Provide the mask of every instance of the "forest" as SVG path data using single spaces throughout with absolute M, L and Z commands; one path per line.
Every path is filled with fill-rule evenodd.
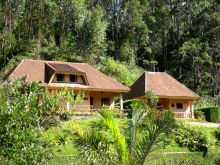
M 4 79 L 17 64 L 23 58 L 83 62 L 87 62 L 118 79 L 123 83 L 130 86 L 143 70 L 154 71 L 166 71 L 180 81 L 200 95 L 207 95 L 215 98 L 219 95 L 220 89 L 220 0 L 36 0 L 1 0 L 0 5 L 0 61 L 1 79 Z M 124 78 L 119 76 L 124 74 Z
M 160 165 L 170 164 L 183 165 L 191 164 L 200 165 L 220 165 L 220 159 L 220 56 L 220 0 L 0 0 L 0 153 L 0 164 L 14 164 L 18 165 L 29 164 L 47 164 L 51 165 L 70 164 L 85 164 Z M 74 105 L 83 100 L 83 96 L 75 97 L 74 92 L 65 88 L 59 91 L 50 91 L 38 82 L 27 82 L 25 78 L 3 83 L 8 76 L 23 59 L 53 60 L 88 63 L 113 78 L 130 87 L 134 82 L 145 70 L 152 71 L 167 72 L 202 97 L 195 105 L 194 120 L 189 120 L 176 119 L 172 112 L 168 110 L 157 111 L 153 109 L 158 101 L 156 96 L 148 97 L 148 107 L 140 100 L 128 100 L 131 109 L 123 112 L 116 108 L 111 111 L 105 107 L 100 110 L 80 113 Z M 213 122 L 214 127 L 203 126 L 200 124 L 211 124 L 206 122 Z M 64 105 L 72 104 L 72 110 L 68 111 Z M 188 124 L 192 121 L 199 125 Z

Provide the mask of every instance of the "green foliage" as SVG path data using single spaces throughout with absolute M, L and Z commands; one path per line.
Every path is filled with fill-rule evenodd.
M 120 57 L 121 61 L 125 62 L 131 60 L 131 57 L 135 55 L 132 54 L 134 53 L 132 49 L 131 44 L 127 41 L 125 41 L 120 48 L 119 53 L 120 53 Z
M 204 112 L 201 111 L 197 109 L 194 110 L 194 115 L 195 119 L 199 120 L 200 121 L 204 121 L 205 119 L 205 117 Z
M 195 103 L 195 108 L 198 109 L 204 108 L 211 107 L 215 106 L 214 98 L 206 95 L 202 96 L 201 96 L 199 100 Z
M 146 110 L 146 107 L 143 100 L 137 99 L 132 99 L 128 100 L 125 100 L 123 103 L 124 111 L 122 112 L 126 113 L 128 118 L 131 118 L 132 116 L 133 110 L 138 109 L 142 110 Z
M 214 133 L 217 140 L 220 141 L 220 129 L 219 129 L 214 132 Z
M 135 100 L 132 100 L 130 107 L 131 105 L 131 109 L 136 110 L 142 110 L 146 111 L 146 107 L 147 109 L 146 105 L 145 105 L 143 100 L 137 99 L 133 99 Z
M 210 122 L 214 122 L 216 123 L 220 121 L 220 107 L 207 107 L 209 108 L 204 108 L 198 109 L 195 111 L 200 111 L 204 113 L 205 117 L 205 120 Z
M 102 66 L 101 64 L 100 70 L 108 75 L 109 75 L 115 79 L 126 85 L 130 86 L 141 74 L 141 69 L 137 67 L 133 68 L 132 68 L 125 64 L 127 63 L 122 63 L 111 58 L 108 58 L 104 60 Z
M 189 127 L 185 127 L 183 126 L 179 128 L 178 129 L 176 133 L 175 141 L 178 145 L 182 147 L 186 147 L 191 151 L 198 151 L 203 152 L 203 155 L 206 156 L 208 152 L 209 146 L 207 138 L 201 131 L 193 129 Z
M 108 165 L 112 160 L 110 159 L 109 146 L 109 142 L 107 138 L 101 133 L 93 129 L 86 132 L 81 133 L 75 142 L 78 148 L 79 155 L 84 163 L 95 164 L 103 164 L 107 163 Z
M 146 70 L 157 71 L 166 71 L 172 74 L 176 78 L 200 94 L 204 94 L 216 97 L 219 92 L 219 87 L 220 41 L 220 24 L 219 0 L 202 0 L 198 1 L 194 0 L 183 2 L 175 0 L 162 2 L 150 0 L 116 1 L 66 0 L 41 0 L 36 2 L 29 0 L 22 1 L 22 0 L 13 1 L 9 0 L 0 1 L 0 69 L 8 66 L 10 59 L 18 58 L 22 56 L 26 58 L 69 61 L 82 62 L 88 62 L 95 65 L 103 65 L 102 61 L 110 57 L 117 61 L 126 63 L 125 70 L 119 64 L 111 70 L 110 75 L 126 84 L 130 86 L 139 76 L 140 66 Z M 117 66 L 124 71 L 124 76 L 118 70 Z M 104 64 L 101 68 L 106 68 Z M 116 74 L 112 74 L 115 70 Z
M 1 155 L 9 162 L 13 164 L 33 164 L 47 162 L 48 156 L 50 155 L 49 148 L 49 144 L 46 140 L 41 138 L 41 132 L 38 126 L 38 121 L 40 116 L 39 112 L 40 112 L 42 108 L 37 109 L 38 93 L 42 92 L 42 88 L 36 83 L 29 84 L 24 81 L 16 81 L 0 87 L 0 101 L 1 105 L 0 110 L 0 142 L 1 140 L 0 149 Z
M 105 124 L 110 131 L 112 135 L 114 140 L 114 144 L 117 151 L 118 157 L 120 162 L 125 162 L 127 159 L 128 158 L 126 144 L 125 138 L 121 133 L 119 129 L 118 125 L 115 121 L 111 113 L 108 112 L 108 110 L 101 110 L 99 113 L 101 114 L 103 123 Z
M 65 131 L 63 131 L 62 134 L 60 134 L 56 136 L 56 140 L 58 144 L 66 144 L 70 139 L 69 133 Z
M 51 150 L 50 144 L 46 139 L 42 137 L 42 130 L 49 128 L 53 124 L 59 122 L 58 116 L 64 112 L 65 107 L 60 105 L 62 99 L 67 99 L 67 101 L 71 101 L 71 92 L 66 89 L 63 89 L 59 92 L 48 92 L 45 88 L 41 86 L 37 83 L 27 83 L 24 78 L 15 81 L 11 81 L 6 84 L 0 86 L 0 105 L 1 103 L 0 112 L 0 153 L 3 158 L 12 164 L 29 164 L 46 163 L 51 155 L 50 148 Z M 58 137 L 60 143 L 64 143 L 67 137 L 65 133 L 62 136 Z
M 215 165 L 220 165 L 220 157 L 217 157 L 215 160 Z
M 158 97 L 154 95 L 152 91 L 148 91 L 146 92 L 147 104 L 148 104 L 150 108 L 154 108 L 157 104 L 158 100 Z
M 109 152 L 109 148 L 105 148 L 105 152 L 100 152 L 99 148 L 103 145 L 106 146 L 111 144 L 108 140 L 107 145 L 101 133 L 102 132 L 94 131 L 82 134 L 78 138 L 80 142 L 77 146 L 82 158 L 88 162 L 91 162 L 92 165 L 94 162 L 98 162 L 101 164 L 112 161 L 113 164 L 123 163 L 128 164 L 144 164 L 146 158 L 156 143 L 160 140 L 159 136 L 165 132 L 170 131 L 171 128 L 173 128 L 175 121 L 174 115 L 170 112 L 165 110 L 158 114 L 153 115 L 149 116 L 144 116 L 144 110 L 133 110 L 132 120 L 128 120 L 127 126 L 124 130 L 125 134 L 121 133 L 123 132 L 118 125 L 118 123 L 109 110 L 100 110 L 101 120 L 108 129 L 113 141 L 112 143 L 113 147 L 117 154 Z M 100 138 L 97 141 L 97 136 Z M 103 158 L 108 153 L 107 157 Z M 109 158 L 111 160 L 105 160 Z M 151 114 L 154 112 L 152 110 Z

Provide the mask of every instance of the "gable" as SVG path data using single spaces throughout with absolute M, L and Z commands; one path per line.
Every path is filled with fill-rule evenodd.
M 130 92 L 125 95 L 125 99 L 128 99 L 137 98 L 145 95 L 146 90 L 145 86 L 146 84 L 145 79 L 146 81 L 145 73 L 145 71 L 135 82 L 130 88 L 131 88 Z

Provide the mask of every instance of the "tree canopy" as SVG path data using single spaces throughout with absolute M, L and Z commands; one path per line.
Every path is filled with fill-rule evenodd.
M 96 65 L 104 61 L 110 57 L 116 61 L 125 63 L 131 68 L 137 65 L 145 70 L 156 71 L 166 71 L 195 91 L 201 94 L 207 94 L 213 96 L 218 95 L 220 91 L 220 6 L 219 0 L 171 0 L 167 1 L 149 0 L 108 0 L 104 1 L 96 0 L 40 0 L 36 1 L 28 0 L 1 0 L 0 5 L 0 70 L 6 67 L 13 61 L 23 58 L 86 62 Z M 130 85 L 133 83 L 129 82 L 125 85 Z

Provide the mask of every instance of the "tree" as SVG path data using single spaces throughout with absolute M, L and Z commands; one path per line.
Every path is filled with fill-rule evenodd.
M 139 164 L 144 164 L 145 161 L 150 152 L 157 142 L 162 134 L 169 130 L 173 127 L 175 122 L 174 115 L 170 112 L 165 110 L 158 114 L 153 111 L 149 111 L 145 117 L 144 114 L 144 110 L 134 110 L 133 112 L 132 119 L 128 121 L 128 125 L 125 131 L 125 134 L 123 134 L 113 116 L 109 110 L 100 110 L 101 119 L 102 123 L 106 126 L 110 133 L 112 137 L 113 141 L 113 147 L 116 153 L 115 154 L 110 151 L 110 143 L 102 133 L 98 131 L 79 133 L 79 136 L 76 142 L 81 158 L 86 162 L 90 164 L 96 164 L 94 163 L 104 164 L 108 163 L 119 164 L 128 164 L 132 165 Z
M 41 86 L 37 83 L 29 83 L 24 80 L 26 79 L 20 79 L 20 80 L 8 82 L 7 84 L 0 86 L 0 105 L 1 103 L 0 112 L 0 150 L 1 160 L 3 157 L 3 160 L 10 164 L 30 164 L 47 163 L 50 157 L 52 156 L 51 151 L 51 147 L 52 147 L 48 141 L 42 137 L 42 131 L 46 129 L 59 120 L 59 116 L 63 114 L 66 110 L 64 106 L 60 106 L 61 102 L 67 101 L 71 101 L 73 97 L 73 92 L 64 89 L 59 92 L 48 92 L 45 88 Z
M 206 67 L 210 66 L 211 62 L 211 58 L 208 52 L 209 49 L 207 44 L 205 43 L 200 42 L 200 39 L 197 38 L 193 39 L 192 39 L 184 43 L 180 49 L 180 54 L 182 55 L 182 59 L 181 61 L 183 66 L 186 67 L 191 68 L 192 72 L 190 72 L 187 74 L 193 77 L 193 89 L 196 91 L 198 89 L 198 85 L 202 83 L 201 82 L 202 78 L 206 75 L 202 75 L 205 73 L 205 67 Z M 205 78 L 207 78 L 206 76 Z M 191 73 L 193 74 L 190 74 Z M 189 78 L 190 80 L 190 77 Z

